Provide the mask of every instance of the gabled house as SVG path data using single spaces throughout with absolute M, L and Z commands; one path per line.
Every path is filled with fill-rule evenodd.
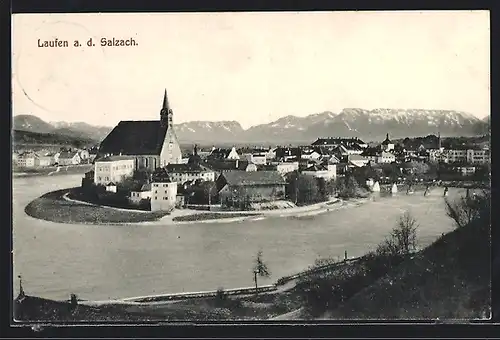
M 177 203 L 177 190 L 178 186 L 176 182 L 171 180 L 168 173 L 165 169 L 159 168 L 152 174 L 151 189 L 151 211 L 170 211 L 174 209 Z
M 76 165 L 81 163 L 81 159 L 77 151 L 65 151 L 61 152 L 58 158 L 58 164 L 61 166 Z
M 184 183 L 188 181 L 200 179 L 206 181 L 215 181 L 215 171 L 211 169 L 207 166 L 196 163 L 188 163 L 186 164 L 168 164 L 165 168 L 167 171 L 171 180 L 180 184 Z
M 366 166 L 369 162 L 369 159 L 360 155 L 359 155 L 353 154 L 355 155 L 349 155 L 348 157 L 348 161 L 349 165 L 355 166 L 358 167 Z
M 31 152 L 27 151 L 29 152 L 24 152 L 19 155 L 17 159 L 17 165 L 20 167 L 24 167 L 29 168 L 37 166 L 37 155 L 33 152 Z
M 217 148 L 213 147 L 211 153 L 207 156 L 207 160 L 239 160 L 240 156 L 237 151 L 235 147 L 234 146 L 230 149 L 222 148 Z
M 334 164 L 323 163 L 321 164 L 316 164 L 309 167 L 302 171 L 302 174 L 306 175 L 310 175 L 317 178 L 322 178 L 326 180 L 334 180 L 337 176 L 337 172 L 336 165 Z
M 142 200 L 150 199 L 152 195 L 152 190 L 151 183 L 146 183 L 137 188 L 135 188 L 131 190 L 129 199 L 131 203 L 136 204 L 140 204 Z
M 254 172 L 236 171 L 230 171 L 221 174 L 217 180 L 217 188 L 222 205 L 228 206 L 233 205 L 239 205 L 244 202 L 249 203 L 271 201 L 284 199 L 285 195 L 285 187 L 286 183 L 283 177 L 277 171 L 258 171 Z

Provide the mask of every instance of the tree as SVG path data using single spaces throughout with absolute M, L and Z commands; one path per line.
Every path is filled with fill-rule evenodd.
M 397 256 L 406 256 L 417 250 L 417 233 L 418 225 L 416 220 L 407 210 L 399 219 L 396 227 L 391 232 L 388 238 L 377 248 L 378 255 Z
M 316 179 L 311 175 L 299 175 L 296 182 L 297 190 L 297 202 L 300 203 L 306 203 L 304 204 L 310 203 L 317 202 L 319 192 L 318 185 Z
M 255 264 L 253 268 L 255 286 L 256 290 L 256 294 L 257 293 L 258 285 L 257 278 L 258 276 L 263 277 L 269 277 L 271 274 L 267 266 L 263 261 L 262 257 L 263 255 L 261 249 L 257 254 L 255 261 Z
M 489 214 L 490 206 L 491 194 L 489 190 L 483 190 L 481 193 L 463 196 L 453 201 L 445 200 L 446 207 L 448 216 L 453 219 L 457 227 L 461 228 L 480 218 Z
M 345 177 L 341 178 L 337 181 L 336 189 L 339 197 L 344 198 L 352 198 L 360 196 L 361 192 L 360 186 L 356 180 L 353 175 L 346 175 Z

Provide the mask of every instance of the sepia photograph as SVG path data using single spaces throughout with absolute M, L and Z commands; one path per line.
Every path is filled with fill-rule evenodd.
M 94 323 L 117 321 L 135 325 L 148 322 L 298 322 L 362 320 L 491 320 L 491 288 L 490 11 L 442 11 L 337 11 L 12 14 L 12 117 L 11 122 L 13 323 Z

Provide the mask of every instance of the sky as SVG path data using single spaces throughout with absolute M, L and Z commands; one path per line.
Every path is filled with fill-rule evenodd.
M 338 113 L 344 108 L 383 108 L 448 109 L 468 112 L 480 118 L 490 115 L 490 43 L 488 11 L 440 11 L 436 12 L 288 12 L 212 13 L 14 14 L 12 21 L 13 114 L 34 114 L 47 121 L 85 122 L 95 125 L 113 126 L 121 120 L 158 120 L 165 88 L 174 114 L 174 123 L 198 120 L 237 120 L 244 128 L 270 122 L 287 115 L 303 116 L 326 111 Z M 100 38 L 115 39 L 134 39 L 137 45 L 125 47 L 100 47 Z M 68 40 L 69 48 L 38 47 L 38 41 L 56 40 Z M 89 48 L 86 43 L 91 37 L 95 46 Z M 82 46 L 74 47 L 74 40 L 78 40 Z

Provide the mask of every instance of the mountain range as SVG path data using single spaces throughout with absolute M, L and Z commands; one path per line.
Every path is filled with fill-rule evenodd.
M 376 141 L 385 138 L 387 132 L 393 138 L 413 137 L 439 133 L 444 137 L 483 135 L 489 132 L 489 116 L 484 119 L 480 119 L 466 112 L 447 110 L 401 109 L 380 109 L 368 110 L 356 108 L 347 108 L 336 114 L 328 111 L 301 117 L 288 115 L 270 123 L 257 125 L 244 130 L 237 121 L 194 121 L 176 124 L 175 129 L 181 143 L 275 143 L 309 143 L 320 137 L 336 136 L 341 137 L 359 137 L 368 141 Z M 57 134 L 100 141 L 111 131 L 113 127 L 95 126 L 82 122 L 73 123 L 61 122 L 47 122 L 34 115 L 15 115 L 12 124 L 14 130 Z

